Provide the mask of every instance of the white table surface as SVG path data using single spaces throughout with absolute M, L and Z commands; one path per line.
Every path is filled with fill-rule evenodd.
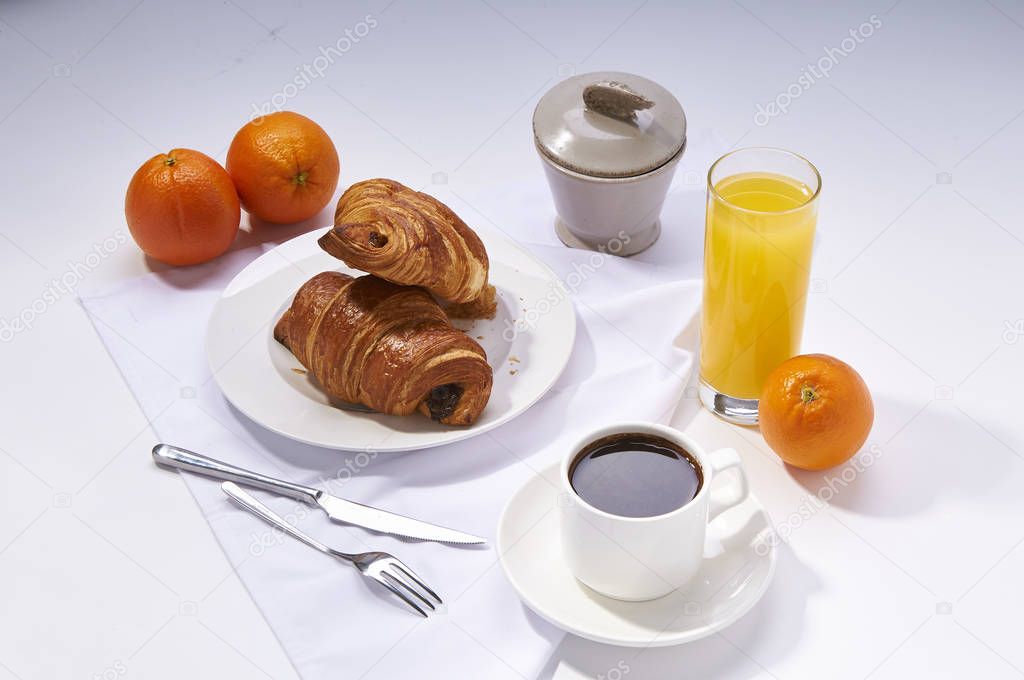
M 149 462 L 153 435 L 71 289 L 148 271 L 133 243 L 104 250 L 103 240 L 124 232 L 123 193 L 131 174 L 148 156 L 174 146 L 196 147 L 218 158 L 255 104 L 268 101 L 321 52 L 364 22 L 376 24 L 285 105 L 322 122 L 340 149 L 343 185 L 372 175 L 394 176 L 424 187 L 441 180 L 501 221 L 502 188 L 541 177 L 530 142 L 530 114 L 539 93 L 570 73 L 613 68 L 645 74 L 678 94 L 693 127 L 713 128 L 728 144 L 781 146 L 804 152 L 821 168 L 825 185 L 804 348 L 838 355 L 860 369 L 876 397 L 875 462 L 824 506 L 813 501 L 826 476 L 786 470 L 754 431 L 734 429 L 699 411 L 689 391 L 674 421 L 709 441 L 739 447 L 758 494 L 791 536 L 782 548 L 775 582 L 761 605 L 726 632 L 687 647 L 636 652 L 568 638 L 553 654 L 543 677 L 887 678 L 920 677 L 1013 678 L 1024 674 L 1019 615 L 1024 603 L 1024 437 L 1017 400 L 1024 380 L 1024 224 L 1021 219 L 1020 155 L 1024 147 L 1024 6 L 1018 2 L 729 2 L 685 6 L 677 2 L 517 3 L 454 2 L 431 9 L 412 0 L 341 3 L 279 0 L 73 2 L 51 1 L 0 3 L 0 159 L 0 320 L 7 322 L 35 306 L 31 328 L 0 336 L 0 679 L 119 677 L 295 677 L 295 672 L 236 578 L 181 481 Z M 793 84 L 796 93 L 783 116 L 754 116 Z M 805 75 L 829 49 L 837 49 L 828 78 Z M 843 43 L 875 15 L 870 37 Z M 701 217 L 665 228 L 701 230 Z M 679 252 L 696 267 L 700 252 Z

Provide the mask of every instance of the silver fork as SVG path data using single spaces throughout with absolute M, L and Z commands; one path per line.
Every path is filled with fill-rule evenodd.
M 221 488 L 235 503 L 304 543 L 328 555 L 350 563 L 363 575 L 381 584 L 423 617 L 427 617 L 427 612 L 409 596 L 416 598 L 432 611 L 436 608 L 430 597 L 439 604 L 443 603 L 440 597 L 430 588 L 406 565 L 389 553 L 377 551 L 355 554 L 338 551 L 317 541 L 300 530 L 232 482 L 224 482 Z

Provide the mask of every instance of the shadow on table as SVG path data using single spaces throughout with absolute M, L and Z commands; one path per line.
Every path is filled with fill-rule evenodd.
M 752 610 L 731 626 L 704 639 L 673 647 L 641 648 L 620 647 L 593 642 L 568 634 L 551 656 L 538 676 L 538 680 L 551 680 L 562 677 L 627 677 L 631 680 L 676 677 L 745 678 L 762 676 L 790 653 L 801 639 L 806 604 L 811 594 L 820 588 L 820 580 L 784 545 L 780 545 L 775 577 L 764 597 Z
M 257 424 L 229 404 L 234 417 L 261 446 L 292 466 L 308 471 L 312 477 L 329 480 L 337 471 L 356 469 L 361 478 L 368 480 L 376 478 L 383 486 L 427 487 L 484 477 L 515 463 L 515 459 L 493 442 L 484 437 L 419 451 L 384 453 L 370 455 L 363 451 L 353 452 L 340 451 L 304 444 L 269 431 Z
M 307 232 L 318 230 L 325 230 L 333 224 L 335 205 L 336 201 L 331 200 L 320 213 L 306 220 L 297 223 L 287 224 L 276 224 L 264 221 L 252 215 L 248 215 L 248 229 L 243 219 L 243 225 L 235 242 L 232 246 L 231 251 L 256 245 L 269 243 L 280 244 Z
M 661 214 L 662 232 L 657 242 L 647 250 L 630 258 L 635 261 L 651 264 L 671 269 L 677 279 L 700 280 L 703 274 L 702 263 L 704 232 L 705 195 L 702 184 L 699 188 L 681 186 L 667 195 Z
M 855 513 L 880 516 L 900 516 L 920 513 L 945 494 L 955 493 L 977 498 L 1001 480 L 1013 461 L 1012 455 L 986 456 L 984 466 L 970 463 L 977 451 L 978 425 L 952 407 L 945 407 L 942 402 L 932 401 L 922 410 L 920 406 L 881 398 L 875 401 L 876 427 L 881 413 L 897 428 L 887 441 L 877 441 L 871 437 L 856 459 L 825 471 L 807 471 L 787 466 L 787 472 L 812 496 L 816 496 L 831 505 Z M 944 471 L 950 483 L 940 483 L 939 476 L 929 471 Z

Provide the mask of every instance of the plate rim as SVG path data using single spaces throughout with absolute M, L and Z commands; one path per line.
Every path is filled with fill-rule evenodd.
M 338 451 L 349 452 L 365 450 L 366 446 L 347 445 L 343 446 L 310 439 L 264 422 L 229 396 L 221 381 L 218 368 L 214 366 L 214 358 L 211 349 L 212 327 L 219 308 L 228 300 L 225 293 L 253 266 L 276 251 L 302 239 L 312 239 L 311 235 L 329 227 L 325 226 L 312 229 L 276 245 L 255 258 L 238 271 L 222 289 L 206 322 L 204 341 L 204 352 L 211 375 L 222 396 L 235 408 L 258 426 L 285 438 L 308 445 Z M 558 367 L 544 384 L 529 401 L 483 425 L 449 430 L 453 434 L 443 439 L 409 445 L 391 446 L 383 445 L 372 447 L 378 453 L 403 453 L 428 449 L 464 441 L 497 428 L 524 414 L 546 395 L 566 370 L 572 355 L 578 328 L 575 305 L 568 296 L 570 324 L 564 354 L 558 361 Z M 501 241 L 504 247 L 515 249 L 537 267 L 552 282 L 560 281 L 558 275 L 549 265 L 527 249 L 501 232 L 487 228 L 480 228 L 476 232 L 485 234 L 490 242 Z M 489 260 L 494 258 L 489 251 Z
M 778 549 L 774 542 L 768 542 L 771 550 L 768 556 L 768 573 L 746 606 L 728 616 L 683 634 L 665 637 L 658 634 L 654 639 L 645 641 L 606 637 L 580 628 L 563 620 L 545 609 L 544 605 L 529 596 L 509 569 L 505 555 L 511 547 L 504 549 L 502 539 L 504 526 L 511 507 L 525 487 L 539 477 L 548 476 L 560 466 L 557 462 L 543 468 L 516 489 L 506 502 L 499 516 L 495 534 L 495 547 L 498 552 L 498 560 L 507 579 L 521 602 L 537 615 L 560 630 L 597 643 L 630 648 L 667 647 L 685 644 L 702 639 L 730 626 L 745 615 L 760 602 L 774 578 L 778 559 Z M 750 492 L 748 499 L 756 503 L 765 514 L 769 527 L 772 523 L 764 506 L 754 494 Z

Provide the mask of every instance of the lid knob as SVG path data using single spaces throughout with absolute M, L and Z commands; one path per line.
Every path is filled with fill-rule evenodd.
M 625 84 L 614 80 L 605 80 L 587 86 L 583 89 L 582 96 L 586 108 L 599 114 L 629 122 L 634 121 L 638 111 L 645 110 L 654 106 L 654 102 L 633 90 Z

